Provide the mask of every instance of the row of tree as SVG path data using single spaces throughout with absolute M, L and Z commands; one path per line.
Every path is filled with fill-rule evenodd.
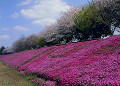
M 14 50 L 15 51 L 17 52 L 25 50 L 39 48 L 45 46 L 47 46 L 57 44 L 62 44 L 75 41 L 76 40 L 78 41 L 92 39 L 104 37 L 108 35 L 113 35 L 114 32 L 117 27 L 120 27 L 120 4 L 119 0 L 95 0 L 91 2 L 90 1 L 88 5 L 76 7 L 71 7 L 67 12 L 63 12 L 59 19 L 58 19 L 56 23 L 49 25 L 51 26 L 46 26 L 43 31 L 42 31 L 38 34 L 33 34 L 27 37 L 23 37 L 18 40 L 15 41 L 12 46 Z M 114 26 L 114 28 L 112 28 L 110 27 Z
M 15 41 L 12 45 L 13 50 L 16 52 L 27 50 L 38 48 L 43 47 L 44 46 L 46 42 L 44 38 L 42 37 L 38 37 L 38 35 L 34 34 L 31 35 L 27 37 L 22 36 L 22 37 Z

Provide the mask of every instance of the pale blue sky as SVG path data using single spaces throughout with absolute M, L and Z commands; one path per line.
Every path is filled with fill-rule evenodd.
M 54 22 L 55 22 L 56 19 L 59 18 L 60 14 L 61 11 L 65 11 L 65 9 L 69 8 L 71 6 L 76 6 L 83 5 L 88 3 L 87 0 L 4 0 L 0 0 L 0 46 L 4 45 L 6 48 L 7 46 L 9 47 L 11 46 L 13 42 L 21 37 L 21 35 L 27 36 L 34 33 L 38 33 L 42 30 L 43 30 L 45 25 L 48 25 Z M 91 0 L 88 0 L 89 1 Z

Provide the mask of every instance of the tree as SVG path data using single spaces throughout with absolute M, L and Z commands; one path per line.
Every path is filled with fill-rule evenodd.
M 102 22 L 102 19 L 100 15 L 101 13 L 98 8 L 97 8 L 93 2 L 89 3 L 89 5 L 83 6 L 81 11 L 79 11 L 79 14 L 75 14 L 75 16 L 73 18 L 75 23 L 75 27 L 80 30 L 80 32 L 82 35 L 83 40 L 85 40 L 89 38 L 99 38 L 103 35 L 106 35 L 104 36 L 111 34 L 111 32 L 110 27 L 106 25 L 106 24 Z
M 111 35 L 113 35 L 113 34 L 116 29 L 116 28 L 120 28 L 120 1 L 118 0 L 93 0 L 96 2 L 96 6 L 100 9 L 101 13 L 101 16 L 104 22 L 105 23 L 109 26 L 111 26 L 111 28 L 112 32 Z M 114 27 L 113 29 L 112 27 L 113 25 Z
M 6 48 L 3 46 L 1 46 L 0 51 L 0 55 L 4 54 L 1 52 Z
M 36 34 L 33 34 L 31 35 L 27 37 L 26 36 L 25 43 L 25 49 L 29 49 L 27 50 L 32 49 L 33 49 L 37 48 L 37 44 L 36 41 L 38 38 Z
M 14 49 L 13 51 L 12 47 L 9 47 L 5 48 L 2 52 L 3 55 L 7 54 L 11 54 L 14 53 Z
M 18 41 L 17 39 L 12 45 L 13 50 L 16 52 L 24 51 L 26 49 L 25 46 L 25 39 L 27 38 L 23 37 L 20 37 Z
M 47 43 L 44 37 L 40 37 L 40 38 L 36 40 L 36 41 L 39 46 L 40 47 L 44 47 L 46 44 Z
M 57 35 L 57 31 L 56 33 L 57 27 L 57 23 L 53 23 L 55 24 L 51 24 L 50 26 L 46 26 L 44 30 L 45 31 L 41 31 L 38 36 L 40 37 L 44 37 L 47 42 L 51 44 L 50 45 L 58 43 L 57 42 L 57 40 L 55 36 Z
M 68 10 L 65 12 L 63 12 L 60 18 L 60 19 L 57 20 L 57 33 L 56 37 L 59 38 L 59 43 L 63 41 L 66 43 L 71 42 L 72 42 L 72 40 L 76 38 L 77 39 L 79 39 L 77 35 L 78 35 L 79 31 L 76 30 L 76 28 L 74 28 L 75 23 L 74 22 L 73 18 L 74 14 L 76 14 L 81 10 L 81 6 L 77 7 L 72 7 Z

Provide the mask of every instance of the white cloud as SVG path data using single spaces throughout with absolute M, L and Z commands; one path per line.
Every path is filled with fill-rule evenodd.
M 0 35 L 0 40 L 3 40 L 10 39 L 10 36 L 5 34 L 4 35 Z
M 58 17 L 60 14 L 62 10 L 63 12 L 71 6 L 67 5 L 67 3 L 66 3 L 61 0 L 35 0 L 34 3 L 35 3 L 32 7 L 27 9 L 23 9 L 20 11 L 23 16 L 27 18 L 33 19 L 33 22 L 31 23 L 36 24 L 41 24 L 39 25 L 43 24 L 47 24 L 54 23 L 56 18 L 58 18 Z
M 14 35 L 18 35 L 18 33 L 16 32 L 14 32 Z
M 29 31 L 29 29 L 25 27 L 21 26 L 15 26 L 14 28 L 15 30 L 24 31 Z
M 16 5 L 18 6 L 22 6 L 30 4 L 33 0 L 26 0 L 23 2 Z
M 15 13 L 10 16 L 10 17 L 14 18 L 18 18 L 19 16 L 19 15 L 16 11 Z
M 42 26 L 48 25 L 52 23 L 55 23 L 56 21 L 56 19 L 49 18 L 45 18 L 47 19 L 35 20 L 31 23 L 36 24 L 38 24 Z
M 9 31 L 9 28 L 2 28 L 3 31 Z

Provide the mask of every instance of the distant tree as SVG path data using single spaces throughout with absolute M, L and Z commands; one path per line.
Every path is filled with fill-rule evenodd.
M 101 16 L 104 22 L 105 23 L 109 26 L 111 26 L 111 27 L 112 32 L 111 35 L 113 35 L 113 34 L 116 29 L 116 28 L 120 28 L 120 0 L 93 0 L 96 2 L 96 6 L 100 9 L 101 13 L 102 13 Z M 114 28 L 112 28 L 113 27 L 114 25 Z
M 26 36 L 25 43 L 25 49 L 29 49 L 27 50 L 32 49 L 33 49 L 37 48 L 37 44 L 36 41 L 38 38 L 36 34 L 33 34 L 31 35 L 27 37 Z
M 27 38 L 23 37 L 20 37 L 18 41 L 17 39 L 12 45 L 13 50 L 16 52 L 24 51 L 26 49 L 25 46 L 25 39 Z
M 102 22 L 102 19 L 100 15 L 102 13 L 97 8 L 93 2 L 89 3 L 88 5 L 84 6 L 83 6 L 81 11 L 79 11 L 79 14 L 75 14 L 75 16 L 73 18 L 75 23 L 75 27 L 80 30 L 80 32 L 82 35 L 83 40 L 85 40 L 89 38 L 93 39 L 94 38 L 101 38 L 102 35 L 106 35 L 104 36 L 111 34 L 111 32 L 110 27 L 106 25 L 106 24 Z
M 0 51 L 0 55 L 4 54 L 1 52 L 6 48 L 3 46 L 1 46 Z
M 39 46 L 40 47 L 44 47 L 46 44 L 47 43 L 44 37 L 40 37 L 40 38 L 36 40 L 36 42 Z
M 2 52 L 3 55 L 7 54 L 11 54 L 15 52 L 14 51 L 12 47 L 7 47 L 9 48 L 5 48 Z

